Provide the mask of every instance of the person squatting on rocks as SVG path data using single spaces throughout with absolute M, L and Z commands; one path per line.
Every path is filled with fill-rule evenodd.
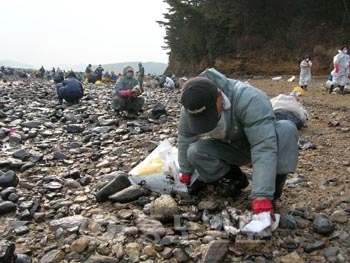
M 89 64 L 88 65 L 85 69 L 84 75 L 84 79 L 87 79 L 90 73 L 91 74 L 93 71 L 92 66 L 93 65 Z
M 310 55 L 305 55 L 305 56 L 301 62 L 300 65 L 300 72 L 299 83 L 300 87 L 306 91 L 309 84 L 311 80 L 311 72 L 312 62 L 309 56 Z
M 180 171 L 180 182 L 188 185 L 189 193 L 200 190 L 207 183 L 217 183 L 217 192 L 225 196 L 237 197 L 249 183 L 245 174 L 241 171 L 240 166 L 251 163 L 253 168 L 252 181 L 251 204 L 253 213 L 269 212 L 274 219 L 274 211 L 273 202 L 281 196 L 283 187 L 288 174 L 295 172 L 298 160 L 298 133 L 295 124 L 288 120 L 276 121 L 270 101 L 267 95 L 262 91 L 245 83 L 229 78 L 212 68 L 204 71 L 200 75 L 189 80 L 184 84 L 181 96 L 181 109 L 178 132 L 178 156 Z M 190 186 L 191 176 L 195 170 L 199 173 L 199 178 Z
M 139 62 L 138 67 L 139 65 L 138 78 L 138 79 L 140 87 L 143 87 L 144 75 L 145 70 L 141 62 Z
M 175 88 L 175 84 L 173 80 L 170 76 L 166 76 L 165 83 L 164 82 L 164 87 L 168 88 L 169 89 L 173 89 Z
M 63 82 L 57 84 L 56 87 L 59 103 L 59 104 L 63 104 L 63 100 L 67 101 L 69 103 L 78 103 L 81 98 L 83 97 L 84 93 L 83 86 L 82 88 L 82 83 L 76 79 L 75 74 L 75 73 L 71 71 L 67 76 L 67 80 L 66 78 Z
M 134 76 L 134 69 L 130 66 L 125 66 L 123 69 L 123 74 L 117 81 L 115 87 L 114 93 L 112 99 L 112 104 L 115 111 L 119 116 L 121 111 L 127 111 L 127 118 L 136 118 L 141 111 L 145 101 L 144 97 L 140 96 L 144 90 L 139 86 L 139 82 Z
M 344 45 L 338 50 L 338 54 L 333 57 L 333 62 L 334 68 L 332 72 L 331 73 L 333 78 L 332 79 L 332 85 L 330 86 L 329 93 L 333 92 L 334 88 L 339 86 L 341 95 L 344 95 L 344 88 L 345 86 L 348 81 L 349 69 L 350 58 L 348 54 L 348 49 L 349 49 L 347 45 Z

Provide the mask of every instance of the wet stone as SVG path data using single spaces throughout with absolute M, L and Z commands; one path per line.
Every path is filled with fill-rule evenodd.
M 40 121 L 26 121 L 28 122 L 23 122 L 22 121 L 21 126 L 29 128 L 39 128 L 41 126 L 42 122 Z
M 3 201 L 5 202 L 0 202 L 0 216 L 3 215 L 11 213 L 16 211 L 17 209 L 17 205 L 10 201 Z
M 30 230 L 28 226 L 22 226 L 18 227 L 14 230 L 16 235 L 19 236 L 25 235 L 25 234 L 29 233 Z
M 15 254 L 15 250 L 16 248 L 15 243 L 12 242 L 4 239 L 1 239 L 0 242 L 0 262 L 8 263 L 7 262 L 11 263 L 15 262 L 16 257 Z
M 293 229 L 297 228 L 297 222 L 295 220 L 294 216 L 287 214 L 281 213 L 280 222 L 280 227 L 285 228 Z
M 128 187 L 123 189 L 116 193 L 111 195 L 108 197 L 111 201 L 116 202 L 124 203 L 131 202 L 136 200 L 141 196 L 145 194 L 145 192 L 142 186 L 138 185 L 132 185 Z
M 313 223 L 313 230 L 318 233 L 320 234 L 327 235 L 331 233 L 335 228 L 334 224 L 333 223 L 326 215 L 322 214 L 316 214 Z
M 0 192 L 0 196 L 3 201 L 7 201 L 10 194 L 12 193 L 16 193 L 16 188 L 14 187 L 8 187 L 6 188 Z
M 305 252 L 310 253 L 316 250 L 323 249 L 325 247 L 326 243 L 323 241 L 320 240 L 315 242 L 311 244 L 310 244 L 305 247 Z
M 68 133 L 79 133 L 83 131 L 84 131 L 85 127 L 83 125 L 77 124 L 70 124 L 66 126 L 66 129 Z
M 19 159 L 23 161 L 27 160 L 31 155 L 27 150 L 23 149 L 22 149 L 18 151 L 16 151 L 13 155 L 13 157 Z
M 130 186 L 132 184 L 131 183 L 126 174 L 121 173 L 114 176 L 113 175 L 114 178 L 106 185 L 96 193 L 96 198 L 97 202 L 101 202 L 105 201 L 112 195 Z
M 8 171 L 4 173 L 5 174 L 0 175 L 0 187 L 3 188 L 11 187 L 16 187 L 18 185 L 19 181 L 19 179 L 15 172 L 11 170 Z

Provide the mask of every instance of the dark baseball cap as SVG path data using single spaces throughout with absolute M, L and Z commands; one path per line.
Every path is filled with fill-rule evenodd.
M 184 85 L 182 90 L 181 99 L 181 103 L 184 107 L 186 111 L 188 122 L 189 128 L 192 133 L 196 134 L 200 134 L 208 132 L 214 129 L 218 122 L 219 118 L 216 104 L 217 100 L 218 90 L 214 83 L 210 80 L 206 78 L 202 77 L 196 77 L 187 81 Z

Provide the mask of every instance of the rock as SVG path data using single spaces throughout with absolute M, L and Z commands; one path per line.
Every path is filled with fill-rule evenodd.
M 326 215 L 322 214 L 316 214 L 313 223 L 313 230 L 318 233 L 323 235 L 327 235 L 334 231 L 335 227 L 333 223 Z
M 190 258 L 187 252 L 183 249 L 179 248 L 175 248 L 173 252 L 174 256 L 175 256 L 176 262 L 183 263 L 189 262 Z
M 80 238 L 76 240 L 71 244 L 70 249 L 71 247 L 72 251 L 74 251 L 78 253 L 80 253 L 84 251 L 88 246 L 90 241 L 89 240 L 87 237 L 80 237 Z
M 145 194 L 145 192 L 142 186 L 138 185 L 132 185 L 128 187 L 123 189 L 116 193 L 111 195 L 108 197 L 111 201 L 115 202 L 119 202 L 123 203 L 135 201 L 136 200 L 141 196 Z
M 286 255 L 279 258 L 280 262 L 283 263 L 292 263 L 290 262 L 297 263 L 306 263 L 298 254 L 298 253 L 294 251 L 295 252 L 292 252 Z
M 150 215 L 151 217 L 164 223 L 170 222 L 174 222 L 174 215 L 178 215 L 179 211 L 177 203 L 175 201 L 170 195 L 164 194 L 150 203 L 149 208 L 150 206 Z
M 75 226 L 79 226 L 83 223 L 88 220 L 88 219 L 81 215 L 74 215 L 76 216 L 71 216 L 65 217 L 58 219 L 50 221 L 49 225 L 51 229 L 65 228 L 63 229 L 71 228 Z
M 15 243 L 11 242 L 7 240 L 1 239 L 0 242 L 0 262 L 9 263 L 15 263 L 16 258 L 15 251 Z
M 342 223 L 347 223 L 348 221 L 348 217 L 347 213 L 343 210 L 337 210 L 333 212 L 329 219 L 334 222 L 344 224 Z
M 88 259 L 84 262 L 87 263 L 118 263 L 121 261 L 118 258 L 106 256 L 98 255 L 92 255 L 88 257 Z
M 113 180 L 101 189 L 96 193 L 96 199 L 98 202 L 102 202 L 107 200 L 109 196 L 113 195 L 113 194 L 118 192 L 130 186 L 131 184 L 130 180 L 129 180 L 127 175 L 120 173 L 122 174 L 117 174 Z
M 62 250 L 54 249 L 48 252 L 41 258 L 40 262 L 43 263 L 59 263 L 65 258 L 65 254 Z
M 315 242 L 311 244 L 310 244 L 305 247 L 305 252 L 310 253 L 316 250 L 323 249 L 325 246 L 326 245 L 324 241 L 320 240 Z
M 18 185 L 19 181 L 19 179 L 15 172 L 11 170 L 10 170 L 5 173 L 1 175 L 0 176 L 0 187 L 3 188 L 12 187 L 16 187 Z
M 0 203 L 0 216 L 14 212 L 17 210 L 17 207 L 13 202 L 9 201 L 5 201 Z
M 222 241 L 218 240 L 216 241 L 211 241 L 213 242 L 209 243 L 208 248 L 204 251 L 201 262 L 206 263 L 218 263 L 223 262 L 228 252 L 228 241 Z

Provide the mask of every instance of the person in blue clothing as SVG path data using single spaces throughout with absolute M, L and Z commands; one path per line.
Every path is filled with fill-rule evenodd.
M 59 104 L 63 104 L 63 100 L 69 103 L 79 103 L 79 100 L 83 97 L 84 93 L 83 87 L 81 82 L 80 81 L 76 79 L 76 74 L 72 71 L 67 74 L 67 78 L 62 82 L 57 84 L 56 87 L 57 94 L 58 96 Z
M 134 69 L 130 66 L 125 66 L 123 69 L 123 75 L 116 81 L 115 88 L 112 99 L 112 105 L 115 111 L 118 115 L 125 110 L 127 113 L 126 117 L 132 119 L 137 118 L 138 115 L 142 110 L 145 100 L 141 95 L 143 91 L 142 87 L 139 86 L 139 82 L 134 76 Z
M 252 178 L 251 206 L 254 214 L 269 212 L 274 216 L 274 207 L 273 202 L 282 196 L 282 190 L 288 174 L 295 172 L 298 158 L 298 132 L 294 123 L 287 120 L 276 120 L 271 103 L 266 93 L 248 84 L 226 77 L 215 69 L 211 68 L 204 71 L 200 75 L 189 80 L 183 86 L 181 96 L 181 108 L 178 133 L 178 157 L 180 172 L 180 182 L 189 185 L 189 191 L 194 186 L 201 190 L 196 182 L 202 182 L 202 186 L 213 183 L 217 184 L 217 192 L 227 197 L 237 197 L 249 184 L 247 177 L 239 167 L 251 163 L 253 171 Z M 200 176 L 196 181 L 191 183 L 191 176 L 196 170 Z
M 98 80 L 100 80 L 101 82 L 103 73 L 104 70 L 101 65 L 100 63 L 99 65 L 95 70 L 96 75 L 97 73 Z
M 112 71 L 111 72 L 111 77 L 110 75 L 111 82 L 116 83 L 116 82 L 118 79 L 118 75 L 114 73 L 116 72 Z

